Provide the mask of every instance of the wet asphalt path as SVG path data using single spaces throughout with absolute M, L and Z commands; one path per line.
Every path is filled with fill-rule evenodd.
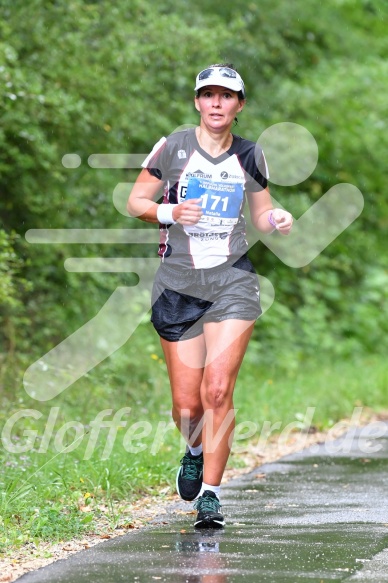
M 179 502 L 171 507 L 169 516 L 156 521 L 154 526 L 106 542 L 19 578 L 17 583 L 114 583 L 125 582 L 152 583 L 156 581 L 174 583 L 254 583 L 261 582 L 324 583 L 332 581 L 361 582 L 388 582 L 388 424 L 380 424 L 374 428 L 380 436 L 372 439 L 365 434 L 372 429 L 350 430 L 346 436 L 334 442 L 318 445 L 270 464 L 227 484 L 223 489 L 222 503 L 228 526 L 222 531 L 195 532 L 192 526 L 194 515 L 178 514 L 191 509 L 190 503 Z

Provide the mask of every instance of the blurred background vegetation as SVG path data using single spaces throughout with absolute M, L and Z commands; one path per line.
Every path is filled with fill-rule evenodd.
M 156 245 L 31 245 L 24 239 L 27 229 L 145 228 L 145 224 L 117 212 L 111 198 L 117 183 L 132 182 L 139 170 L 90 168 L 87 157 L 95 153 L 147 153 L 156 141 L 184 124 L 196 124 L 198 120 L 193 104 L 193 87 L 196 73 L 213 62 L 233 62 L 246 82 L 248 102 L 234 131 L 255 142 L 269 125 L 286 121 L 301 124 L 313 134 L 319 146 L 319 162 L 313 174 L 303 183 L 293 187 L 271 186 L 272 195 L 298 218 L 335 183 L 348 182 L 361 189 L 366 203 L 361 216 L 309 265 L 301 269 L 288 268 L 260 242 L 249 251 L 259 273 L 271 280 L 276 292 L 276 302 L 257 325 L 238 388 L 257 386 L 257 399 L 263 415 L 285 415 L 300 411 L 310 394 L 309 405 L 326 402 L 321 419 L 327 422 L 350 413 L 355 404 L 387 408 L 388 398 L 385 357 L 388 347 L 388 262 L 386 248 L 388 217 L 387 179 L 388 123 L 388 7 L 385 0 L 315 0 L 205 1 L 107 0 L 0 0 L 0 387 L 5 410 L 30 405 L 20 381 L 26 367 L 94 316 L 125 277 L 118 274 L 70 273 L 63 268 L 66 257 L 156 257 Z M 82 391 L 69 390 L 60 402 L 63 421 L 75 416 L 67 407 L 78 404 L 77 418 L 83 421 L 86 413 L 112 402 L 119 406 L 148 403 L 149 408 L 160 393 L 164 393 L 163 410 L 168 410 L 168 383 L 157 338 L 150 325 L 144 323 L 125 346 L 82 381 Z M 76 153 L 83 162 L 76 168 L 64 168 L 61 157 L 69 153 Z M 280 388 L 286 371 L 288 392 L 269 407 L 277 381 Z M 340 407 L 340 399 L 337 384 L 345 387 Z M 320 394 L 317 385 L 317 378 L 323 380 Z
M 98 1 L 2 0 L 0 27 L 1 128 L 0 133 L 0 289 L 1 325 L 0 348 L 3 366 L 26 353 L 29 361 L 45 352 L 95 314 L 121 279 L 117 276 L 67 273 L 62 264 L 67 256 L 155 256 L 155 247 L 103 246 L 30 245 L 23 237 L 29 228 L 110 228 L 145 227 L 139 221 L 120 215 L 111 202 L 116 184 L 132 180 L 138 171 L 91 169 L 86 162 L 92 153 L 147 153 L 160 135 L 167 135 L 181 124 L 195 124 L 198 116 L 192 104 L 194 75 L 210 62 L 233 61 L 247 83 L 248 104 L 235 131 L 256 142 L 262 131 L 274 123 L 289 121 L 301 124 L 313 134 L 319 146 L 319 164 L 310 178 L 295 188 L 272 186 L 272 195 L 298 217 L 329 188 L 341 181 L 355 184 L 366 198 L 362 216 L 305 269 L 288 268 L 259 242 L 250 252 L 259 273 L 269 278 L 276 289 L 276 303 L 255 331 L 262 361 L 287 360 L 287 366 L 318 352 L 350 358 L 357 354 L 387 351 L 387 260 L 385 235 L 388 222 L 387 171 L 386 167 L 388 103 L 386 98 L 388 71 L 387 4 L 382 0 L 278 1 L 224 2 L 220 11 L 219 3 L 199 0 L 194 7 L 186 1 Z M 67 153 L 78 153 L 83 163 L 77 168 L 64 168 L 60 160 Z

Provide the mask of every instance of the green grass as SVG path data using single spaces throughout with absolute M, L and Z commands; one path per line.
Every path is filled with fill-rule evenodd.
M 92 373 L 77 382 L 60 396 L 45 404 L 29 399 L 23 389 L 4 399 L 1 417 L 3 444 L 0 454 L 1 471 L 0 486 L 0 552 L 7 552 L 27 542 L 66 540 L 101 527 L 101 518 L 108 529 L 130 519 L 123 509 L 125 502 L 132 502 L 145 495 L 157 494 L 163 488 L 173 493 L 176 469 L 183 447 L 179 435 L 170 418 L 170 397 L 168 380 L 158 341 L 146 325 L 140 338 L 135 338 Z M 280 433 L 289 423 L 298 422 L 302 428 L 307 407 L 313 408 L 312 424 L 321 429 L 327 429 L 344 417 L 351 417 L 355 407 L 383 410 L 388 408 L 386 363 L 382 357 L 360 359 L 354 362 L 321 360 L 315 357 L 288 367 L 263 365 L 254 340 L 250 346 L 240 373 L 235 393 L 238 424 L 249 422 L 251 434 L 250 441 L 256 443 L 262 433 L 264 423 L 278 424 L 276 432 Z M 110 421 L 116 416 L 117 433 L 113 432 L 109 441 L 109 427 L 101 428 L 97 435 L 93 435 L 93 422 L 101 411 L 105 411 L 105 420 Z M 46 429 L 50 414 L 57 419 L 50 432 Z M 242 465 L 238 455 L 232 455 L 230 464 Z M 23 416 L 12 425 L 11 420 L 18 410 Z

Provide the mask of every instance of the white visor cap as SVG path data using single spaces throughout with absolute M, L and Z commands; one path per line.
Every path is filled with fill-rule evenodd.
M 195 89 L 196 92 L 203 87 L 212 85 L 221 86 L 237 92 L 241 92 L 245 100 L 245 87 L 241 76 L 234 70 L 228 67 L 210 67 L 197 74 Z

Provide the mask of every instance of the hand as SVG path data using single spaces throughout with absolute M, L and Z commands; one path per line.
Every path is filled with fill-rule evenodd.
M 177 205 L 175 207 L 173 211 L 173 219 L 178 223 L 184 225 L 193 225 L 198 223 L 202 215 L 202 210 L 201 206 L 202 198 L 196 199 L 191 199 Z
M 282 209 L 277 208 L 272 210 L 272 217 L 276 225 L 276 229 L 282 234 L 287 236 L 290 232 L 292 227 L 293 221 L 293 217 L 289 212 Z

